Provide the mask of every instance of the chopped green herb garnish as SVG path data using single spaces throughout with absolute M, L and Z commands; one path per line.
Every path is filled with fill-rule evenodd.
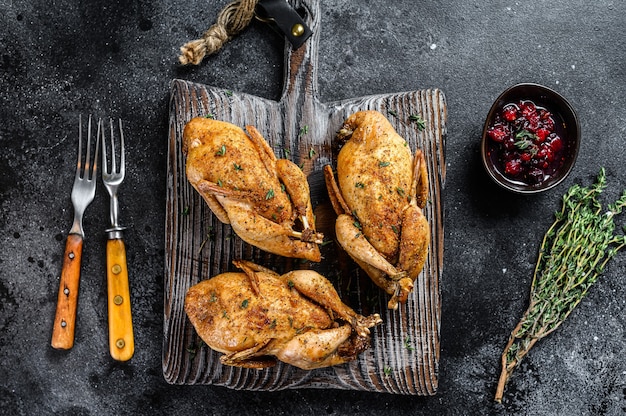
M 300 328 L 296 329 L 296 334 L 298 335 L 314 327 L 307 325 Z
M 379 163 L 379 167 L 386 167 L 390 166 L 391 163 L 386 161 L 380 161 Z
M 415 349 L 415 348 L 410 341 L 410 337 L 408 336 L 407 336 L 404 341 L 404 346 L 410 351 L 414 351 Z
M 425 120 L 421 117 L 418 115 L 417 115 L 414 114 L 409 116 L 409 120 L 416 123 L 419 131 L 423 131 L 425 128 Z
M 266 200 L 272 199 L 275 196 L 274 191 L 273 189 L 269 189 L 266 194 L 265 197 Z
M 208 241 L 213 241 L 215 237 L 215 233 L 213 229 L 213 227 L 209 227 L 207 234 L 205 238 L 202 242 L 199 248 L 199 252 L 201 252 Z
M 217 152 L 214 154 L 217 156 L 224 156 L 226 152 L 226 147 L 225 145 L 221 145 L 221 146 Z

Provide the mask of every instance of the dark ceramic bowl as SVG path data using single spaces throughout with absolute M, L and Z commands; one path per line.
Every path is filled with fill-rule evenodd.
M 578 154 L 580 142 L 580 127 L 576 113 L 566 99 L 556 92 L 544 86 L 529 83 L 515 85 L 507 89 L 496 99 L 489 112 L 484 126 L 482 135 L 481 152 L 483 164 L 489 176 L 500 186 L 510 191 L 522 194 L 529 194 L 541 192 L 555 187 L 565 179 L 573 168 Z M 540 183 L 528 183 L 523 180 L 512 179 L 504 174 L 503 168 L 498 161 L 499 156 L 498 143 L 493 142 L 488 136 L 487 132 L 497 115 L 506 104 L 518 102 L 522 100 L 533 101 L 536 106 L 545 108 L 553 114 L 557 131 L 562 140 L 563 148 L 556 170 Z

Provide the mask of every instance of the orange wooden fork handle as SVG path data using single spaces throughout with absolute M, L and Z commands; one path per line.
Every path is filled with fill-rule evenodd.
M 56 313 L 54 322 L 51 345 L 57 349 L 71 349 L 74 343 L 75 324 L 79 285 L 80 279 L 80 272 L 83 243 L 83 238 L 77 234 L 69 234 L 67 238 L 63 260 L 57 303 Z
M 122 239 L 112 239 L 107 241 L 107 278 L 108 300 L 109 344 L 110 354 L 115 360 L 122 361 L 127 361 L 133 356 L 134 350 L 134 337 L 133 332 L 128 274 L 125 244 Z

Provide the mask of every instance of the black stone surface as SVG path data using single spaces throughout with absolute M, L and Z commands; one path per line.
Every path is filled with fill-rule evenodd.
M 330 390 L 250 392 L 207 386 L 171 386 L 164 381 L 161 366 L 163 302 L 165 193 L 169 82 L 181 78 L 278 100 L 282 88 L 283 40 L 257 20 L 200 67 L 184 68 L 177 64 L 178 46 L 198 37 L 213 21 L 226 2 L 138 1 L 0 0 L 0 414 L 13 415 L 188 415 L 197 414 L 262 415 L 425 414 L 618 415 L 626 413 L 625 317 L 626 299 L 626 254 L 619 254 L 573 314 L 557 331 L 537 344 L 510 381 L 502 405 L 492 402 L 500 369 L 499 357 L 509 334 L 525 309 L 539 242 L 560 206 L 560 197 L 572 183 L 590 184 L 602 166 L 608 174 L 607 201 L 612 201 L 626 186 L 626 68 L 626 2 L 605 0 L 501 1 L 322 1 L 319 83 L 321 101 L 426 88 L 440 88 L 446 95 L 449 109 L 445 203 L 445 261 L 441 287 L 443 304 L 439 393 L 429 398 Z M 122 222 L 126 225 L 137 352 L 129 363 L 116 363 L 108 356 L 104 265 L 104 253 L 108 198 L 102 186 L 85 216 L 86 239 L 75 348 L 66 353 L 51 349 L 50 341 L 64 242 L 73 217 L 70 201 L 78 114 L 124 118 L 127 128 L 127 178 L 120 191 Z M 499 92 L 517 82 L 537 82 L 561 92 L 579 112 L 583 138 L 579 159 L 570 177 L 557 188 L 537 196 L 513 196 L 490 183 L 481 166 L 478 149 L 483 120 Z

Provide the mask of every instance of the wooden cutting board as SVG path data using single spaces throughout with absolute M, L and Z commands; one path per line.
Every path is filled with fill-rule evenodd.
M 442 195 L 446 170 L 444 158 L 447 110 L 444 94 L 436 89 L 369 96 L 322 104 L 318 98 L 317 72 L 318 46 L 321 33 L 319 0 L 302 0 L 293 5 L 307 14 L 305 20 L 314 33 L 300 49 L 286 48 L 284 91 L 279 102 L 176 79 L 171 83 L 167 182 L 163 370 L 166 381 L 175 384 L 209 384 L 249 390 L 277 390 L 291 388 L 339 388 L 413 395 L 431 395 L 436 393 L 438 381 L 440 318 L 441 313 L 440 282 L 443 264 L 443 218 Z M 271 369 L 254 370 L 223 366 L 219 361 L 219 354 L 207 347 L 196 334 L 184 311 L 184 297 L 189 287 L 222 272 L 235 270 L 231 263 L 234 258 L 248 259 L 282 273 L 295 268 L 312 268 L 329 278 L 337 288 L 342 300 L 363 314 L 379 312 L 385 323 L 373 330 L 371 348 L 360 355 L 357 361 L 336 367 L 306 371 L 282 363 Z M 323 165 L 334 164 L 336 157 L 335 135 L 348 115 L 363 109 L 377 110 L 386 115 L 401 136 L 407 140 L 413 150 L 420 148 L 424 151 L 429 171 L 430 189 L 429 201 L 424 211 L 431 225 L 432 237 L 428 259 L 407 302 L 396 311 L 386 310 L 387 298 L 333 241 L 335 216 L 329 202 L 322 172 Z M 248 124 L 255 125 L 268 141 L 278 156 L 288 158 L 300 165 L 308 177 L 318 228 L 331 243 L 322 247 L 323 262 L 316 264 L 274 256 L 248 245 L 234 235 L 230 226 L 221 224 L 186 180 L 185 161 L 181 148 L 183 127 L 192 117 L 209 115 L 242 127 Z M 426 123 L 422 131 L 408 118 L 418 114 Z

